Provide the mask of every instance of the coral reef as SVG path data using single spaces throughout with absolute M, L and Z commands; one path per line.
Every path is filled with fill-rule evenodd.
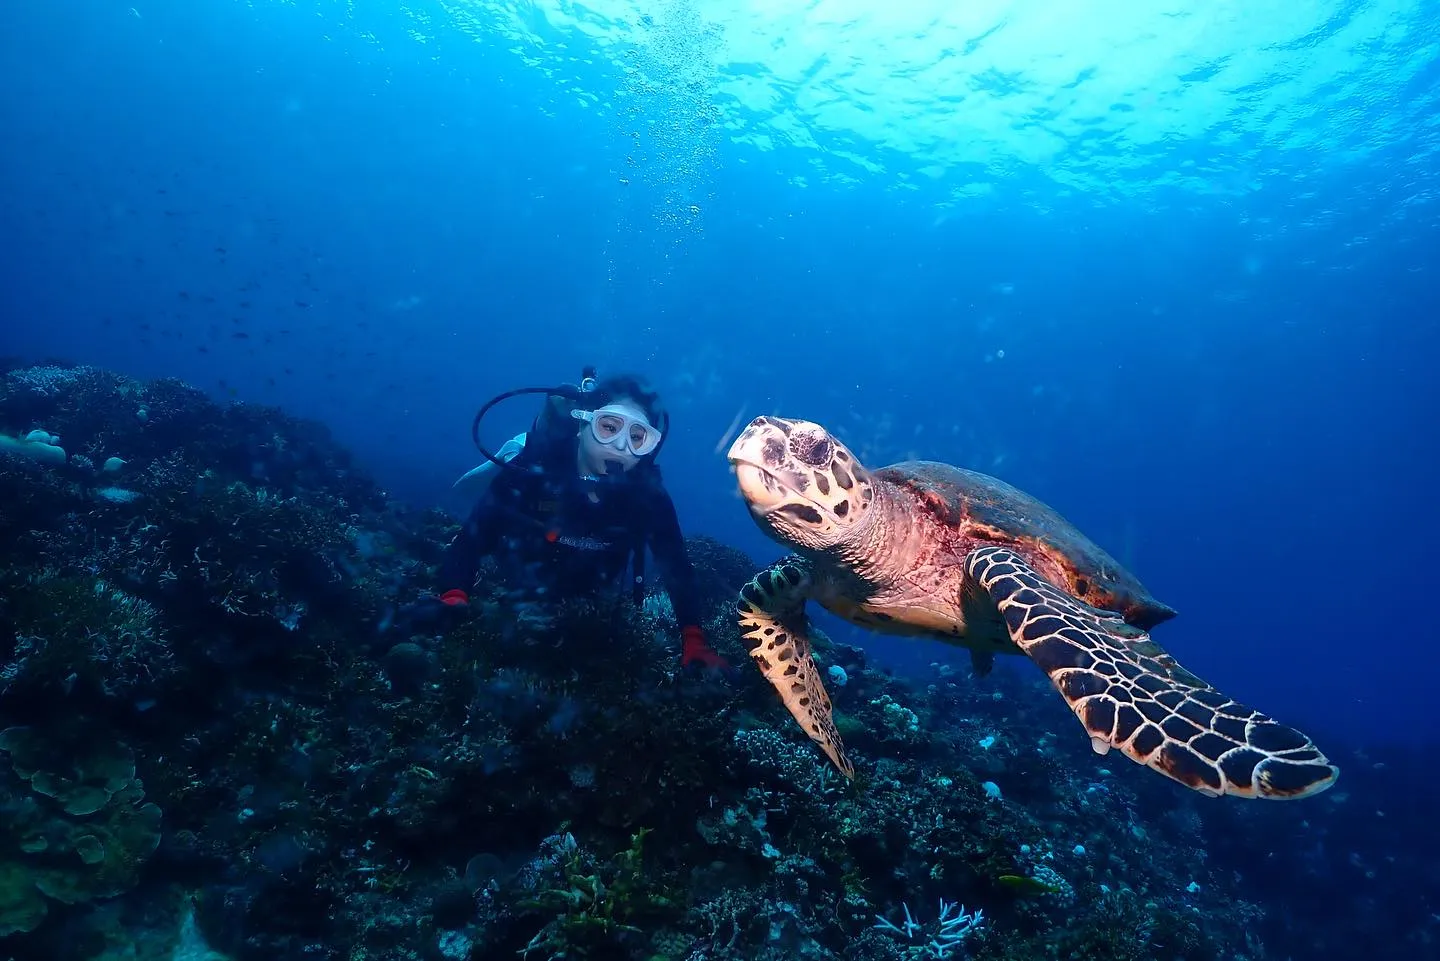
M 1346 797 L 1334 791 L 1305 811 L 1207 802 L 1135 767 L 1095 758 L 1067 711 L 1032 676 L 1000 669 L 982 681 L 939 664 L 921 684 L 873 668 L 863 651 L 817 636 L 817 655 L 833 678 L 838 722 L 861 773 L 849 783 L 803 738 L 757 674 L 727 684 L 679 673 L 668 602 L 599 596 L 520 607 L 498 587 L 478 589 L 471 616 L 436 635 L 397 631 L 394 606 L 430 584 L 451 521 L 393 503 L 320 428 L 261 406 L 217 404 L 177 381 L 138 382 L 100 370 L 55 366 L 11 371 L 0 384 L 0 434 L 62 436 L 69 456 L 62 462 L 0 447 L 0 786 L 0 945 L 16 958 L 97 959 L 141 918 L 241 959 L 778 959 L 1238 959 L 1338 957 L 1381 922 L 1360 908 L 1308 926 L 1293 912 L 1260 906 L 1256 877 L 1353 879 L 1384 902 L 1381 864 L 1347 864 L 1332 853 Z M 693 538 L 710 638 L 740 662 L 734 596 L 757 565 L 714 539 Z M 1433 840 L 1394 847 L 1417 874 L 1439 862 Z M 1415 931 L 1437 905 L 1416 904 Z

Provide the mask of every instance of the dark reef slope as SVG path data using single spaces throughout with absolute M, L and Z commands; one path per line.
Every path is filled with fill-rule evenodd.
M 1352 958 L 1363 943 L 1374 957 L 1434 957 L 1432 902 L 1440 853 L 1423 812 L 1375 812 L 1357 793 L 1399 789 L 1402 769 L 1352 757 L 1340 788 L 1308 803 L 1259 805 L 1196 797 L 1120 759 L 1094 757 L 1070 714 L 1027 673 L 1002 671 L 982 682 L 941 669 L 920 685 L 869 668 L 861 651 L 820 641 L 820 657 L 849 678 L 832 689 L 860 779 L 839 781 L 748 666 L 734 687 L 677 676 L 668 606 L 658 593 L 641 610 L 620 599 L 519 607 L 495 591 L 446 636 L 400 636 L 391 627 L 394 605 L 425 586 L 452 527 L 445 516 L 395 505 L 319 427 L 261 406 L 216 404 L 178 381 L 141 383 L 93 368 L 13 369 L 0 384 L 0 957 L 67 959 L 103 957 L 144 931 L 157 931 L 132 956 L 169 957 L 170 940 L 197 927 L 214 948 L 245 959 L 562 958 L 1139 959 Z M 742 663 L 732 613 L 734 593 L 756 565 L 721 543 L 692 539 L 716 645 Z M 985 916 L 968 935 L 951 901 Z

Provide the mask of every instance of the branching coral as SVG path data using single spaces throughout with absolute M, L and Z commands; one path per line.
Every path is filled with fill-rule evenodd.
M 903 920 L 897 924 L 882 916 L 876 916 L 875 928 L 892 934 L 906 943 L 916 961 L 923 959 L 947 959 L 962 946 L 969 936 L 980 928 L 984 922 L 983 911 L 967 912 L 964 906 L 940 899 L 937 918 L 933 922 L 923 923 L 916 920 L 907 903 L 902 904 Z
M 149 602 L 106 581 L 80 576 L 65 576 L 53 570 L 42 570 L 23 581 L 8 586 L 10 615 L 17 628 L 18 640 L 10 662 L 0 676 L 0 691 L 15 685 L 46 686 L 63 677 L 69 690 L 86 685 L 111 696 L 123 697 L 162 687 L 176 664 L 159 611 Z

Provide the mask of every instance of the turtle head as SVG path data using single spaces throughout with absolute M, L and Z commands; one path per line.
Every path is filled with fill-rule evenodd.
M 727 456 L 737 476 L 740 492 L 756 522 L 773 538 L 796 549 L 821 551 L 853 541 L 868 519 L 876 491 L 871 475 L 841 442 L 819 425 L 807 421 L 761 416 L 751 421 L 730 448 Z

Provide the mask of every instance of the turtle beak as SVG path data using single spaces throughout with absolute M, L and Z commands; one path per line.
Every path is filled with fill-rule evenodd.
M 786 500 L 787 491 L 771 471 L 761 465 L 760 460 L 764 452 L 764 441 L 774 430 L 757 417 L 731 445 L 726 455 L 736 476 L 740 493 L 753 515 L 763 517 Z
M 740 492 L 751 512 L 757 516 L 764 516 L 783 504 L 793 495 L 771 472 L 746 461 L 732 459 L 731 463 L 738 482 Z

